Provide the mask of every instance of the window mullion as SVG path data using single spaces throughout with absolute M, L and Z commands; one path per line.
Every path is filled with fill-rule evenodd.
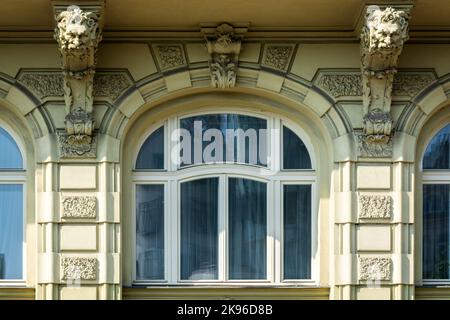
M 274 279 L 275 283 L 280 283 L 282 280 L 282 234 L 281 230 L 282 230 L 283 213 L 282 200 L 282 193 L 281 191 L 282 185 L 280 181 L 274 181 L 273 193 L 275 201 L 273 205 L 274 209 L 274 237 L 274 254 L 275 264 Z M 275 214 L 278 212 L 280 214 Z
M 226 252 L 227 230 L 226 203 L 227 199 L 226 182 L 226 177 L 223 175 L 219 177 L 219 208 L 218 212 L 219 216 L 218 218 L 219 238 L 218 244 L 219 248 L 218 257 L 218 276 L 220 281 L 225 281 L 226 277 L 226 270 L 227 256 Z
M 169 230 L 170 228 L 169 236 L 171 237 L 170 256 L 171 263 L 169 265 L 169 283 L 173 284 L 178 282 L 178 271 L 180 262 L 179 257 L 179 247 L 180 231 L 179 227 L 180 211 L 180 200 L 178 192 L 178 180 L 170 180 L 169 183 L 170 196 L 168 199 L 170 211 L 170 221 Z
M 275 267 L 274 263 L 275 251 L 275 232 L 274 227 L 275 221 L 275 212 L 274 207 L 275 203 L 273 195 L 274 189 L 274 181 L 269 181 L 266 186 L 267 190 L 267 211 L 266 228 L 267 232 L 266 241 L 266 249 L 267 255 L 266 259 L 267 271 L 267 279 L 271 282 L 275 282 Z

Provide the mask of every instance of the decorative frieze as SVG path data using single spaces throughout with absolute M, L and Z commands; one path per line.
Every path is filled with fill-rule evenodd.
M 376 6 L 368 6 L 366 9 L 365 22 L 361 34 L 361 61 L 363 96 L 363 128 L 365 143 L 366 145 L 377 144 L 388 144 L 392 137 L 393 127 L 392 117 L 390 113 L 394 76 L 397 71 L 398 59 L 403 47 L 404 42 L 408 39 L 408 25 L 409 13 L 403 10 L 399 10 L 389 7 L 382 9 Z
M 412 98 L 435 81 L 435 76 L 430 73 L 399 73 L 394 77 L 393 88 L 393 96 L 406 96 Z
M 262 65 L 271 68 L 281 71 L 286 72 L 289 66 L 290 61 L 294 50 L 295 44 L 269 44 L 265 46 L 264 54 L 262 61 Z
M 96 218 L 96 197 L 92 196 L 63 196 L 62 199 L 62 218 Z
M 185 59 L 183 46 L 180 44 L 156 44 L 152 46 L 154 50 L 161 71 L 164 71 L 184 66 L 186 66 L 186 59 Z
M 94 77 L 93 89 L 93 93 L 94 97 L 99 98 L 107 98 L 113 101 L 117 99 L 122 93 L 132 85 L 132 81 L 126 72 L 97 72 Z
M 97 278 L 98 262 L 96 258 L 91 258 L 69 257 L 61 257 L 61 262 L 62 280 L 96 280 Z
M 243 36 L 247 29 L 248 28 L 242 28 L 236 29 L 231 24 L 223 23 L 215 28 L 213 33 L 210 32 L 210 28 L 203 28 L 202 31 L 205 34 L 207 50 L 210 56 L 209 62 L 211 78 L 211 86 L 217 88 L 230 88 L 235 86 L 238 66 L 238 60 L 241 49 L 241 44 Z
M 22 73 L 18 79 L 23 85 L 29 89 L 41 99 L 44 99 L 50 97 L 60 97 L 64 96 L 63 83 L 64 79 L 62 73 L 50 72 L 30 72 L 26 73 Z
M 344 96 L 346 97 L 351 96 L 361 96 L 362 92 L 361 75 L 357 74 L 346 73 L 342 74 L 331 73 L 329 74 L 322 74 L 319 78 L 316 85 L 334 97 L 337 98 Z
M 382 280 L 391 280 L 391 270 L 392 264 L 390 258 L 378 257 L 359 257 L 359 280 L 368 281 L 373 280 L 371 281 Z
M 359 218 L 364 219 L 387 219 L 391 218 L 392 207 L 392 197 L 388 195 L 359 195 Z
M 88 154 L 87 149 L 95 152 L 95 149 L 91 146 L 94 126 L 94 121 L 92 116 L 93 106 L 93 88 L 96 60 L 97 47 L 102 38 L 102 21 L 103 5 L 89 6 L 89 10 L 83 10 L 77 6 L 70 6 L 65 9 L 55 6 L 56 21 L 55 38 L 58 43 L 62 61 L 63 85 L 67 116 L 65 121 L 67 137 L 61 139 L 61 146 L 67 149 L 75 149 L 67 153 L 64 149 L 60 154 L 75 154 L 82 156 Z

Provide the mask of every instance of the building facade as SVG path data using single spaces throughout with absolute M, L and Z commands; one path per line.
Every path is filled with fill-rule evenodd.
M 0 286 L 0 299 L 205 299 L 209 298 L 298 299 L 441 299 L 450 297 L 450 108 L 450 27 L 446 14 L 450 8 L 446 0 L 250 1 L 190 1 L 180 6 L 179 1 L 109 0 L 37 0 L 6 2 L 0 22 Z

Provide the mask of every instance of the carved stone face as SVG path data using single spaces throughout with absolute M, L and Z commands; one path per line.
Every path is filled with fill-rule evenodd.
M 366 31 L 369 35 L 369 45 L 371 50 L 392 50 L 401 47 L 404 41 L 406 41 L 408 37 L 407 32 L 407 14 L 403 11 L 395 10 L 392 8 L 388 8 L 384 10 L 374 10 L 368 12 Z
M 79 7 L 72 6 L 58 16 L 58 22 L 56 32 L 56 38 L 63 49 L 74 50 L 80 50 L 85 49 L 90 46 L 94 45 L 99 41 L 97 33 L 97 26 L 96 15 L 92 13 L 82 11 Z

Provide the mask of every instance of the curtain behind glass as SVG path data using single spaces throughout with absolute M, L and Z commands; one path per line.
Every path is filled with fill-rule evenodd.
M 435 185 L 429 185 L 427 184 L 423 186 L 423 277 L 425 279 L 450 279 L 450 267 L 449 216 L 449 197 L 450 185 L 443 184 Z
M 450 158 L 449 156 L 450 150 L 449 146 L 450 142 L 450 125 L 448 125 L 440 130 L 433 138 L 427 147 L 423 160 L 423 169 L 450 169 Z
M 222 152 L 223 156 L 223 162 L 227 161 L 226 156 L 227 152 L 226 139 L 226 130 L 230 129 L 234 130 L 241 129 L 245 132 L 249 129 L 254 129 L 257 133 L 257 163 L 252 163 L 257 165 L 266 166 L 267 164 L 267 139 L 259 141 L 261 137 L 259 130 L 267 130 L 267 120 L 255 117 L 236 114 L 212 114 L 210 115 L 201 115 L 180 119 L 180 128 L 188 130 L 190 133 L 192 138 L 191 151 L 191 164 L 195 164 L 194 157 L 194 121 L 201 121 L 202 125 L 202 134 L 204 134 L 207 129 L 217 129 L 222 132 L 223 140 L 223 148 Z M 244 163 L 250 163 L 250 157 L 249 138 L 245 138 L 245 150 L 241 150 L 241 152 L 245 152 L 245 159 Z M 237 138 L 234 138 L 234 160 L 230 162 L 238 162 L 238 142 Z M 202 141 L 202 152 L 212 141 Z M 265 152 L 261 152 L 260 148 L 263 144 Z M 181 168 L 187 164 L 182 163 Z M 265 160 L 261 161 L 263 156 Z M 204 162 L 203 158 L 201 163 Z M 260 153 L 262 153 L 260 158 Z
M 136 195 L 137 201 L 136 206 L 137 210 L 136 215 L 136 271 L 136 276 L 137 280 L 160 280 L 164 279 L 164 185 L 136 185 Z
M 283 205 L 284 211 L 283 224 L 284 238 L 283 236 L 284 254 L 284 279 L 311 279 L 311 185 L 284 185 L 283 190 Z
M 266 184 L 261 182 L 239 178 L 229 178 L 229 278 L 233 280 L 260 279 L 266 279 L 266 243 L 267 223 L 266 202 L 267 204 L 266 189 Z
M 164 169 L 164 125 L 151 134 L 146 140 L 140 150 L 137 158 L 136 165 L 136 169 Z
M 0 184 L 0 279 L 23 279 L 23 249 L 23 185 L 7 184 Z
M 208 178 L 185 182 L 181 184 L 181 280 L 211 280 L 218 279 L 218 186 L 219 178 Z
M 311 169 L 311 160 L 307 149 L 303 142 L 294 132 L 287 128 L 288 127 L 283 126 L 283 169 Z
M 23 162 L 21 153 L 16 143 L 12 137 L 2 128 L 0 128 L 0 146 L 1 150 L 0 155 L 0 169 L 23 169 Z

